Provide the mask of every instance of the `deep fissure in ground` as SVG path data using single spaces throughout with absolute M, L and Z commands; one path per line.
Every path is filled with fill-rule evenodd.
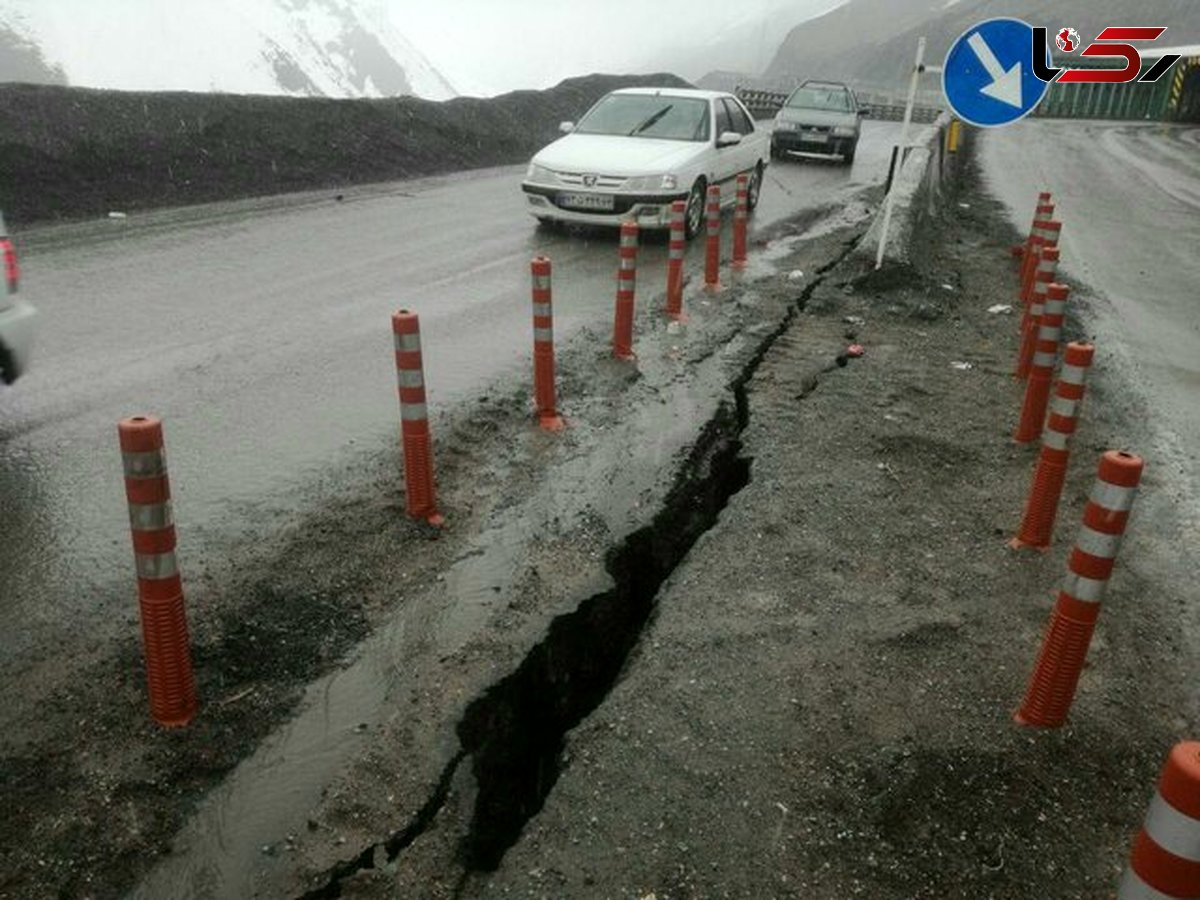
M 609 556 L 607 567 L 615 587 L 583 602 L 576 610 L 554 620 L 545 639 L 526 657 L 519 668 L 470 705 L 457 729 L 464 749 L 471 755 L 478 794 L 472 822 L 463 844 L 464 865 L 470 870 L 494 870 L 527 821 L 538 813 L 558 777 L 565 735 L 595 709 L 609 693 L 652 612 L 659 588 L 699 537 L 712 526 L 729 499 L 749 483 L 751 461 L 742 457 L 735 413 L 724 405 L 709 427 L 664 506 L 651 524 L 633 533 Z
M 750 421 L 747 385 L 776 341 L 790 329 L 827 273 L 845 260 L 859 242 L 857 236 L 831 261 L 817 270 L 816 276 L 789 306 L 781 324 L 764 338 L 731 384 L 735 404 L 722 403 L 692 448 L 661 508 L 649 525 L 632 533 L 608 554 L 605 566 L 615 586 L 586 600 L 573 611 L 553 619 L 546 636 L 511 673 L 470 704 L 457 728 L 461 749 L 443 771 L 433 793 L 407 827 L 334 867 L 323 885 L 303 895 L 303 900 L 339 897 L 343 881 L 386 860 L 390 864 L 429 827 L 444 804 L 457 769 L 469 755 L 478 792 L 470 826 L 460 845 L 465 879 L 472 872 L 494 871 L 529 820 L 540 812 L 562 769 L 565 735 L 595 710 L 610 693 L 652 614 L 660 588 L 735 495 L 750 483 L 752 459 L 743 457 L 740 436 Z M 829 372 L 844 362 L 840 359 L 824 369 Z

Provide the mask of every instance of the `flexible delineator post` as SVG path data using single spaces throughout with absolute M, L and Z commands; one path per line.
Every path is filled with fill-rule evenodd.
M 1023 256 L 1020 283 L 1018 291 L 1018 300 L 1027 305 L 1035 278 L 1041 251 L 1044 247 L 1058 247 L 1063 223 L 1050 219 L 1036 221 L 1029 240 L 1028 252 Z
M 615 357 L 625 360 L 631 360 L 635 358 L 632 348 L 636 284 L 636 262 L 638 242 L 638 227 L 636 222 L 627 221 L 621 224 L 613 339 L 613 352 Z
M 672 202 L 669 238 L 668 276 L 666 302 L 666 312 L 669 317 L 678 321 L 685 319 L 683 311 L 683 268 L 686 245 L 686 218 L 687 202 L 681 200 Z
M 428 417 L 418 314 L 405 310 L 400 310 L 392 315 L 392 323 L 401 415 L 402 440 L 406 483 L 406 503 L 408 515 L 413 518 L 423 519 L 432 525 L 439 526 L 445 522 L 437 508 L 432 445 Z
M 150 710 L 155 721 L 166 727 L 181 727 L 191 722 L 198 707 L 193 674 L 182 580 L 176 558 L 176 539 L 161 420 L 151 416 L 138 416 L 119 421 L 118 430 L 135 561 Z
M 1035 265 L 1035 270 L 1033 276 L 1032 289 L 1022 298 L 1023 302 L 1024 314 L 1021 321 L 1021 332 L 1024 333 L 1029 321 L 1029 315 L 1033 292 L 1036 288 L 1039 275 L 1048 272 L 1055 276 L 1060 258 L 1060 249 L 1055 245 L 1040 246 Z M 1051 277 L 1049 281 L 1054 281 L 1057 277 Z
M 721 219 L 721 194 L 719 185 L 713 185 L 708 188 L 706 210 L 707 225 L 706 236 L 705 282 L 704 289 L 709 292 L 716 292 L 721 289 L 719 273 L 720 261 Z
M 1144 466 L 1142 458 L 1126 452 L 1108 451 L 1101 458 L 1098 474 L 1083 515 L 1083 522 L 1068 562 L 1068 572 L 1062 584 L 1025 697 L 1014 719 L 1020 724 L 1043 727 L 1058 727 L 1064 723 L 1073 700 L 1106 589 L 1126 527 Z
M 1016 537 L 1009 543 L 1014 549 L 1029 548 L 1044 550 L 1049 547 L 1069 461 L 1069 441 L 1077 426 L 1080 405 L 1084 396 L 1087 373 L 1094 355 L 1094 347 L 1089 343 L 1073 342 L 1067 345 L 1042 437 L 1042 447 L 1035 470 L 1024 515 Z
M 1056 366 L 1067 297 L 1070 290 L 1064 285 L 1056 283 L 1048 286 L 1043 313 L 1036 324 L 1037 336 L 1020 419 L 1013 439 L 1019 443 L 1031 443 L 1042 433 L 1054 370 Z
M 1184 741 L 1174 747 L 1167 758 L 1140 831 L 1133 845 L 1129 865 L 1117 895 L 1117 900 L 1160 900 L 1164 898 L 1200 898 L 1200 742 Z
M 1030 292 L 1021 329 L 1018 356 L 1014 374 L 1016 378 L 1023 380 L 1029 376 L 1038 337 L 1041 321 L 1045 314 L 1049 285 L 1055 282 L 1056 273 L 1045 268 L 1047 261 L 1039 261 L 1034 283 Z M 1042 252 L 1046 253 L 1057 252 L 1054 248 L 1045 248 Z
M 534 393 L 540 427 L 546 430 L 557 431 L 563 428 L 564 424 L 556 409 L 555 361 L 552 302 L 552 265 L 550 260 L 543 256 L 537 256 L 531 262 L 533 330 L 534 346 Z
M 1055 208 L 1051 201 L 1051 193 L 1044 191 L 1039 194 L 1033 218 L 1034 224 L 1040 219 L 1051 219 Z M 1034 226 L 1031 225 L 1030 231 L 1022 243 L 1011 248 L 1012 256 L 1023 257 L 1029 250 Z
M 736 190 L 736 202 L 734 219 L 733 246 L 731 265 L 733 269 L 744 269 L 747 264 L 747 235 L 749 204 L 749 176 L 745 174 L 737 175 Z

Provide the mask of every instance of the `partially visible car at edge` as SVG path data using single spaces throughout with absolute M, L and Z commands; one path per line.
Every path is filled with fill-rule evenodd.
M 32 305 L 17 296 L 20 280 L 20 275 L 15 248 L 7 230 L 2 213 L 0 213 L 0 265 L 2 269 L 0 280 L 0 381 L 10 385 L 28 368 L 33 341 L 33 323 L 37 313 Z
M 866 114 L 858 105 L 854 92 L 843 83 L 810 80 L 803 83 L 792 92 L 775 118 L 772 139 L 772 156 L 779 158 L 799 153 L 813 153 L 841 157 L 848 166 L 853 163 L 860 134 L 861 118 Z
M 707 187 L 720 185 L 723 207 L 736 203 L 735 179 L 741 174 L 749 175 L 749 207 L 757 205 L 765 169 L 770 160 L 769 130 L 757 125 L 743 104 L 733 95 L 720 92 L 670 88 L 633 88 L 614 91 L 599 100 L 577 123 L 564 122 L 560 128 L 567 134 L 538 152 L 532 159 L 522 184 L 529 212 L 541 222 L 617 225 L 631 219 L 647 230 L 669 228 L 672 202 L 686 200 L 685 224 L 688 238 L 696 236 L 703 226 Z

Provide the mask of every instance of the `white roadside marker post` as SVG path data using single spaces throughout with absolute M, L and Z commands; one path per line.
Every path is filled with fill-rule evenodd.
M 899 156 L 896 167 L 896 174 L 902 169 L 904 153 L 907 148 L 909 133 L 920 75 L 923 70 L 923 64 L 926 45 L 926 39 L 923 35 L 919 39 L 906 102 L 905 113 L 899 140 Z M 879 270 L 882 267 L 893 210 L 896 177 L 893 177 L 885 202 L 884 215 L 876 258 L 875 270 Z

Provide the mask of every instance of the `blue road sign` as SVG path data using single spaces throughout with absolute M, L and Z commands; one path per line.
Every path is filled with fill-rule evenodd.
M 1009 18 L 993 18 L 979 23 L 964 32 L 953 44 L 943 65 L 943 90 L 952 109 L 961 120 L 982 127 L 994 127 L 1009 124 L 1029 114 L 1039 103 L 1048 87 L 1033 71 L 1034 34 L 1032 26 L 1023 21 Z

